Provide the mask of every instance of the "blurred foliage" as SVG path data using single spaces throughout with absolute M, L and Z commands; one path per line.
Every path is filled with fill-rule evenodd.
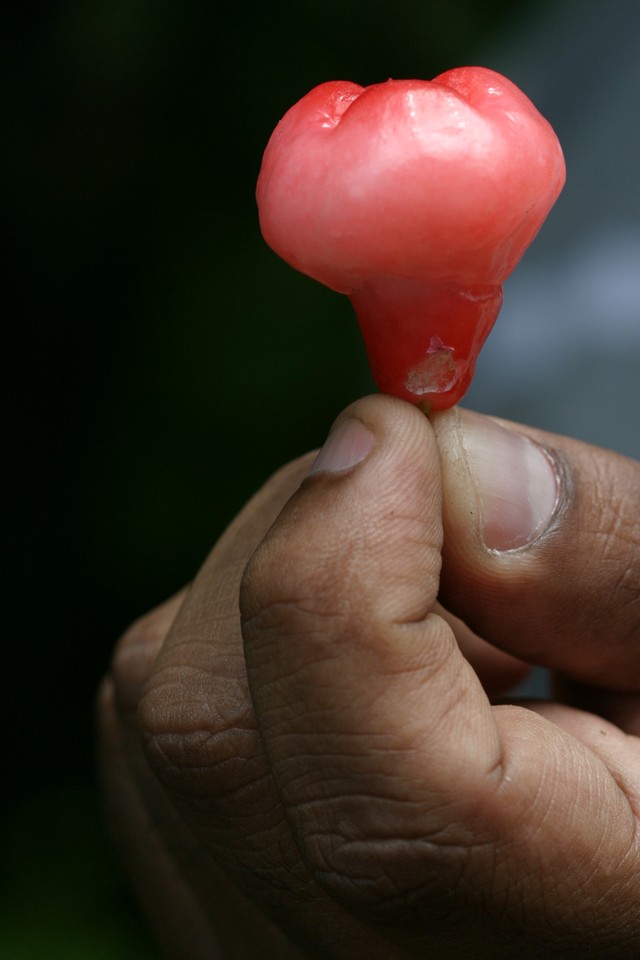
M 145 956 L 144 947 L 114 894 L 118 876 L 101 829 L 92 780 L 92 699 L 115 638 L 127 622 L 190 578 L 213 541 L 251 492 L 282 462 L 320 443 L 339 408 L 372 387 L 349 303 L 289 269 L 268 250 L 259 235 L 253 190 L 264 145 L 281 114 L 314 84 L 333 77 L 372 83 L 394 76 L 428 76 L 473 59 L 478 44 L 495 30 L 508 31 L 525 5 L 504 0 L 390 3 L 379 0 L 283 0 L 221 4 L 167 0 L 63 0 L 10 7 L 4 28 L 2 179 L 15 387 L 10 397 L 11 489 L 7 519 L 11 541 L 4 705 L 6 720 L 4 815 L 10 841 L 6 862 L 9 914 L 0 927 L 0 954 L 11 958 Z M 68 783 L 84 784 L 70 798 Z
M 12 960 L 151 960 L 158 955 L 123 893 L 121 877 L 103 828 L 92 793 L 85 785 L 68 785 L 54 790 L 45 789 L 27 802 L 3 829 L 11 828 L 4 845 L 3 867 L 10 882 L 5 881 L 0 889 L 2 907 L 0 911 L 0 956 Z

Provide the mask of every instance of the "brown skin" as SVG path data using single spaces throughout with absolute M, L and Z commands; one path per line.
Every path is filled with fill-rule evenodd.
M 138 897 L 168 957 L 190 960 L 465 958 L 636 958 L 640 953 L 640 468 L 630 460 L 570 440 L 511 425 L 547 449 L 560 484 L 559 501 L 548 528 L 526 547 L 501 553 L 484 548 L 475 486 L 467 467 L 460 431 L 468 416 L 457 409 L 427 419 L 408 404 L 378 395 L 354 403 L 347 412 L 375 433 L 375 446 L 358 465 L 336 474 L 322 470 L 305 480 L 312 458 L 295 461 L 270 479 L 221 538 L 190 588 L 132 626 L 120 642 L 99 698 L 103 779 L 115 834 Z M 543 663 L 562 674 L 555 703 L 491 704 L 526 671 L 524 659 Z M 438 597 L 492 644 L 486 643 L 438 605 Z

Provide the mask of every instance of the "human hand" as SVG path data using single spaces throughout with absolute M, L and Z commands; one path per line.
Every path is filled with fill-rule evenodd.
M 580 443 L 454 409 L 428 419 L 407 404 L 378 395 L 356 402 L 342 415 L 307 480 L 312 457 L 290 464 L 267 483 L 219 541 L 190 589 L 132 627 L 120 643 L 100 698 L 104 782 L 116 836 L 141 901 L 168 955 L 189 960 L 227 958 L 474 958 L 636 958 L 640 953 L 640 559 L 640 469 L 630 460 Z M 523 661 L 547 665 L 556 674 L 556 701 L 490 704 L 526 670 Z

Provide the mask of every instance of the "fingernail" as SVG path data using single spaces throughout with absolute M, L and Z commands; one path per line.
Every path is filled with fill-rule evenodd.
M 372 431 L 367 428 L 362 421 L 352 417 L 343 420 L 332 430 L 311 467 L 310 474 L 314 474 L 321 471 L 334 472 L 346 471 L 361 462 L 374 447 L 376 438 Z
M 508 551 L 524 547 L 539 537 L 549 526 L 558 500 L 559 490 L 558 476 L 552 460 L 539 445 L 520 434 L 489 419 L 465 410 L 461 415 L 463 442 L 467 455 L 471 474 L 475 483 L 481 510 L 482 535 L 487 548 L 498 551 Z

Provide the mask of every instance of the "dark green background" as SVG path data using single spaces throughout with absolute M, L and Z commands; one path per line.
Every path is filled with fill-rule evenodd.
M 102 824 L 93 775 L 92 700 L 115 639 L 131 619 L 189 580 L 216 537 L 253 490 L 279 464 L 321 442 L 340 407 L 372 388 L 349 302 L 290 270 L 266 248 L 259 233 L 253 192 L 262 152 L 272 128 L 285 110 L 318 81 L 341 78 L 367 84 L 393 77 L 430 77 L 452 66 L 475 61 L 475 51 L 498 32 L 506 42 L 527 4 L 501 0 L 403 3 L 285 0 L 227 4 L 139 0 L 72 0 L 68 3 L 15 5 L 4 15 L 2 184 L 4 196 L 9 344 L 6 348 L 10 491 L 4 503 L 8 525 L 3 678 L 3 878 L 0 956 L 20 960 L 153 956 L 127 895 Z

